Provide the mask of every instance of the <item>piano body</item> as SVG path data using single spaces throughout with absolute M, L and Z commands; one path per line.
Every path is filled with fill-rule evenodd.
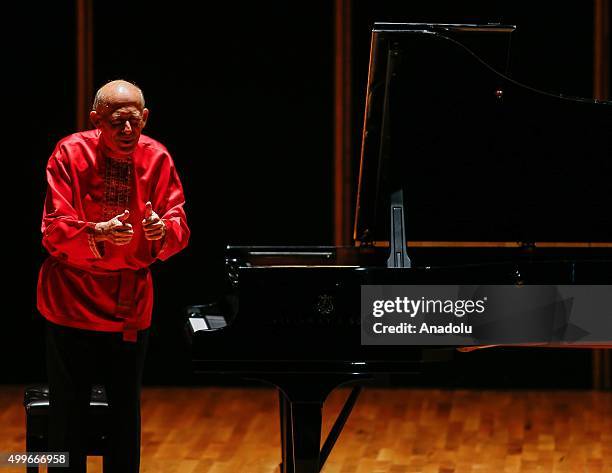
M 229 293 L 222 300 L 189 308 L 187 328 L 195 373 L 224 373 L 269 382 L 279 390 L 283 473 L 314 473 L 321 469 L 358 396 L 360 387 L 355 387 L 321 449 L 321 409 L 326 396 L 338 385 L 358 382 L 378 373 L 417 373 L 450 361 L 457 347 L 360 345 L 360 289 L 362 284 L 612 284 L 612 185 L 612 103 L 564 97 L 526 87 L 505 75 L 506 50 L 513 27 L 501 25 L 377 24 L 373 28 L 353 247 L 228 247 L 226 258 Z

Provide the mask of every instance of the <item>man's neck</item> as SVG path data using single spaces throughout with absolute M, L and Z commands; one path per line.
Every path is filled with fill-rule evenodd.
M 109 149 L 100 141 L 100 147 L 101 155 L 106 158 L 112 159 L 116 161 L 128 161 L 132 159 L 132 155 L 125 154 L 121 154 L 113 151 Z

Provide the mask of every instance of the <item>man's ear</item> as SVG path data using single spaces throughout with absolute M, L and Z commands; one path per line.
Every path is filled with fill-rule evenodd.
M 144 108 L 142 112 L 142 127 L 143 129 L 146 125 L 149 114 L 149 110 L 146 108 Z
M 95 110 L 91 110 L 89 116 L 90 120 L 95 127 L 98 128 L 99 128 L 99 123 L 100 117 L 96 111 Z

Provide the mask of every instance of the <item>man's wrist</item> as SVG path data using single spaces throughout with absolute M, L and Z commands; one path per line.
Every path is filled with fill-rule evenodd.
M 106 241 L 107 238 L 108 228 L 107 222 L 99 222 L 101 223 L 96 223 L 94 227 L 94 239 L 97 243 Z

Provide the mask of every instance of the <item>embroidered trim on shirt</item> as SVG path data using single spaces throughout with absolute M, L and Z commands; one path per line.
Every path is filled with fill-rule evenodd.
M 88 241 L 89 247 L 92 252 L 97 259 L 101 259 L 102 257 L 97 245 L 94 234 L 90 233 L 86 236 L 88 237 Z
M 132 159 L 129 156 L 128 158 L 121 160 L 110 158 L 105 159 L 104 193 L 103 210 L 103 219 L 108 220 L 122 213 L 129 208 L 129 204 L 131 185 Z

